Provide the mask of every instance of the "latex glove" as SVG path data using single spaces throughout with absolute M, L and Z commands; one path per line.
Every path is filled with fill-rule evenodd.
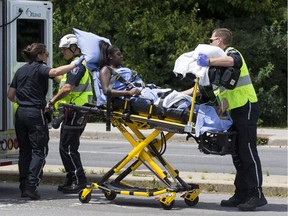
M 77 67 L 81 65 L 83 60 L 84 60 L 85 56 L 84 58 L 84 55 L 82 55 L 78 58 L 80 59 L 77 59 L 77 60 L 74 64 L 75 67 Z
M 209 66 L 209 59 L 207 55 L 200 53 L 199 52 L 197 60 L 197 64 L 200 66 L 205 67 Z

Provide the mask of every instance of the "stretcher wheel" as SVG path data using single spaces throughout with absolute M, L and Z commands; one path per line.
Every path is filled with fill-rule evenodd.
M 91 199 L 91 192 L 88 193 L 86 197 L 83 198 L 82 195 L 84 190 L 81 190 L 79 193 L 78 197 L 80 202 L 83 203 L 89 203 Z
M 108 192 L 104 192 L 104 194 L 107 200 L 114 200 L 116 197 L 116 193 L 112 191 Z
M 199 197 L 197 196 L 193 201 L 186 199 L 184 199 L 185 203 L 189 206 L 195 206 L 199 201 Z
M 160 202 L 164 210 L 171 210 L 173 207 L 175 203 L 175 201 L 174 199 L 171 203 L 167 204 Z

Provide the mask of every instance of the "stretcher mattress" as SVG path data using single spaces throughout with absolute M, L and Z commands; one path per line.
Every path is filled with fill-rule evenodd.
M 151 102 L 144 99 L 141 100 L 137 99 L 137 101 L 132 100 L 126 101 L 121 99 L 115 98 L 112 102 L 112 107 L 113 111 L 123 111 L 127 113 L 132 114 L 144 116 L 147 116 L 147 118 L 151 118 L 151 117 L 160 119 L 162 120 L 175 122 L 185 124 L 188 122 L 190 113 L 190 109 L 186 108 L 187 109 L 165 108 L 160 106 L 156 106 L 151 103 Z M 196 122 L 196 118 L 197 114 L 194 110 L 192 122 Z

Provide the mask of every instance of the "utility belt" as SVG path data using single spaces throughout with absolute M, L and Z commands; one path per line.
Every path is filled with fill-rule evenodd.
M 87 122 L 87 117 L 81 112 L 77 110 L 73 109 L 73 110 L 67 107 L 62 107 L 64 106 L 60 104 L 58 110 L 59 108 L 59 115 L 52 120 L 51 124 L 54 129 L 60 128 L 59 127 L 62 122 L 63 126 L 63 129 L 81 129 L 85 127 Z
M 44 106 L 36 105 L 19 105 L 19 107 L 28 108 L 35 108 L 44 110 L 46 108 Z

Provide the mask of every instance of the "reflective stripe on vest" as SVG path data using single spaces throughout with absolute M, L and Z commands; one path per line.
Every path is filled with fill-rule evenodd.
M 239 87 L 247 85 L 252 84 L 252 83 L 251 79 L 249 75 L 246 75 L 242 77 L 239 77 L 236 87 Z M 222 85 L 220 88 L 220 93 L 224 92 L 226 90 Z
M 220 101 L 224 98 L 228 99 L 229 106 L 228 110 L 229 110 L 240 107 L 244 105 L 249 101 L 253 103 L 258 101 L 257 96 L 250 77 L 247 66 L 243 57 L 241 53 L 237 50 L 232 47 L 230 47 L 225 50 L 226 55 L 230 50 L 235 49 L 240 55 L 242 60 L 242 64 L 240 76 L 238 82 L 236 86 L 233 90 L 229 90 L 222 87 L 218 88 L 214 93 L 215 93 L 215 95 L 219 97 Z
M 88 82 L 87 82 L 83 84 L 79 83 L 79 85 L 74 87 L 73 92 L 79 92 L 88 91 L 92 91 L 92 86 L 88 84 L 90 83 Z M 67 78 L 66 73 L 64 76 L 63 74 L 63 78 L 65 76 L 65 78 L 63 79 L 62 77 L 60 84 L 60 88 L 61 88 L 65 85 Z M 87 81 L 89 81 L 88 79 Z M 86 75 L 86 72 L 85 73 Z

